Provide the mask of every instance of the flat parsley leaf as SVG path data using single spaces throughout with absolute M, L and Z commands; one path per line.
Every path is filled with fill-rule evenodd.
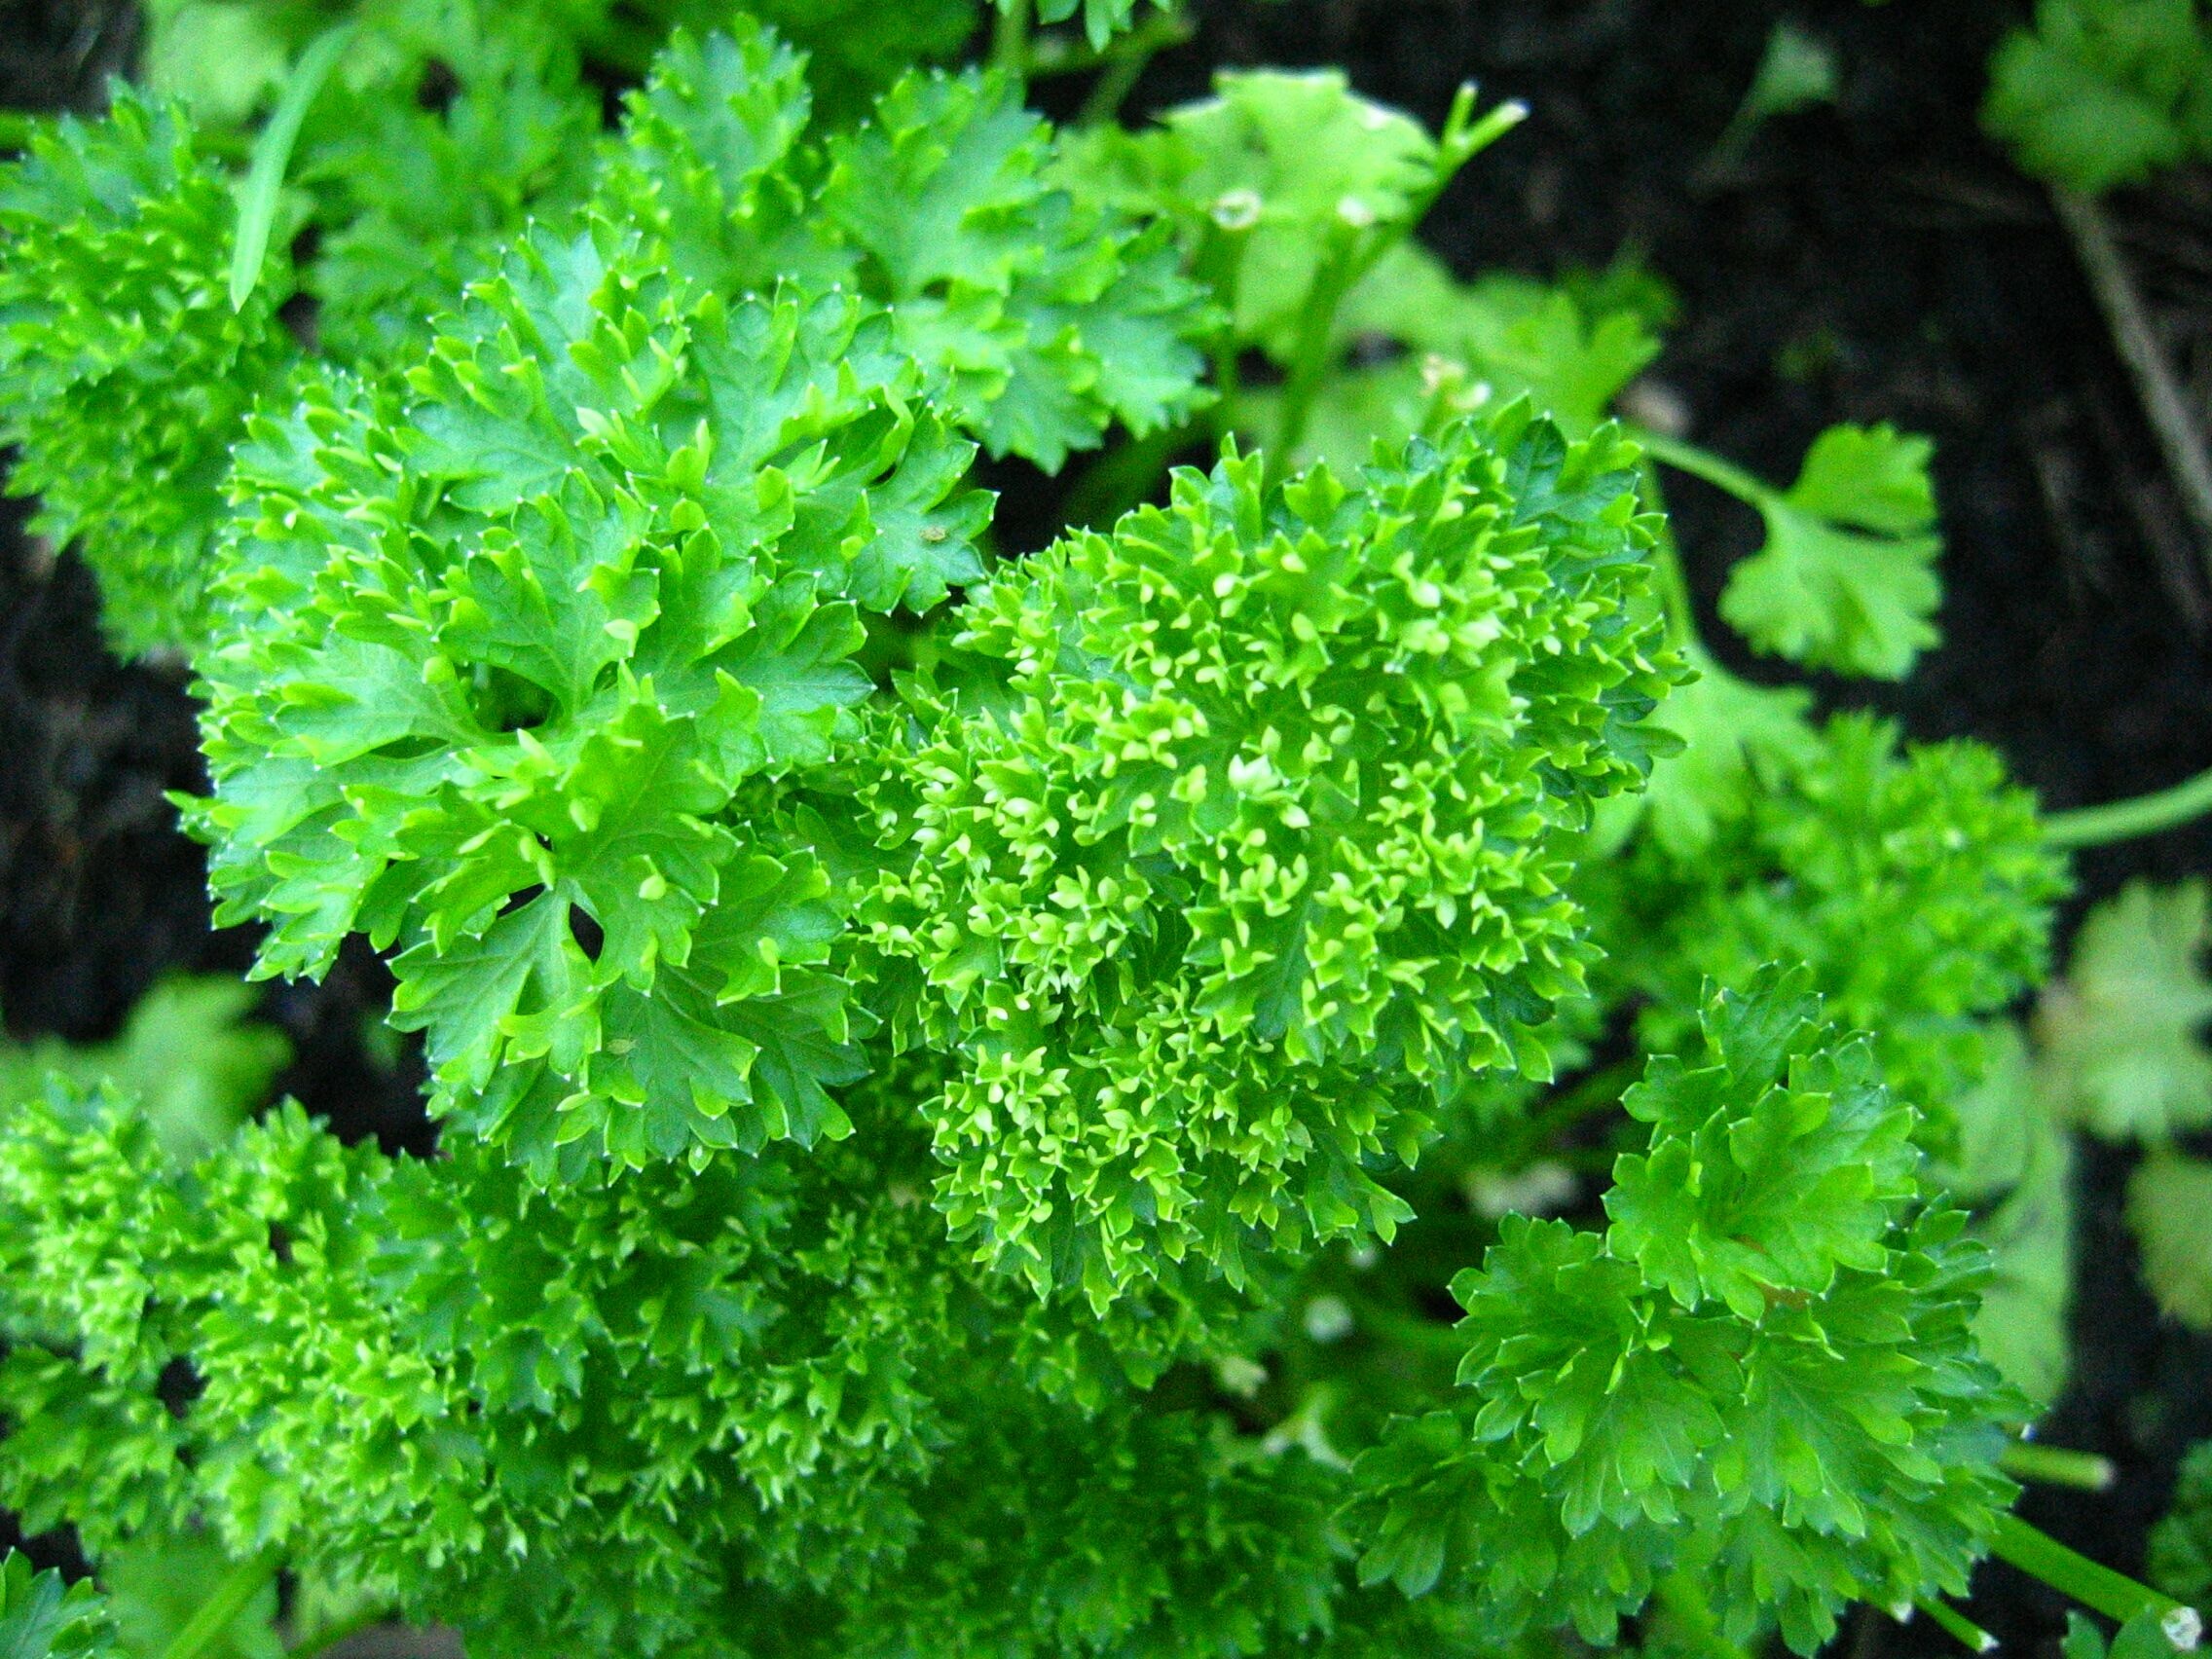
M 2144 1276 L 2164 1313 L 2199 1331 L 2212 1331 L 2212 1162 L 2162 1151 L 2146 1160 L 2129 1178 L 2126 1218 L 2142 1248 Z
M 2212 928 L 2206 883 L 2193 880 L 2162 889 L 2140 880 L 2094 909 L 2081 928 L 2066 977 L 2046 989 L 2036 1017 L 2043 1071 L 2058 1108 L 2102 1137 L 2158 1139 L 2212 1121 L 2212 1053 L 2204 1046 L 2204 1026 L 2212 1017 L 2212 985 L 2201 965 Z
M 1761 648 L 1812 666 L 1875 678 L 1901 679 L 1919 652 L 1938 639 L 1932 621 L 1941 591 L 1932 564 L 1941 549 L 1928 466 L 1934 448 L 1927 439 L 1903 435 L 1885 424 L 1867 428 L 1841 424 L 1825 431 L 1808 453 L 1797 482 L 1786 493 L 1765 492 L 1758 503 L 1768 533 L 1764 547 L 1735 567 L 1720 600 L 1721 614 Z
M 2012 146 L 2027 171 L 2090 194 L 2143 181 L 2156 170 L 2212 152 L 2212 37 L 2196 0 L 2038 0 L 2033 28 L 2014 29 L 1993 55 L 1982 124 Z

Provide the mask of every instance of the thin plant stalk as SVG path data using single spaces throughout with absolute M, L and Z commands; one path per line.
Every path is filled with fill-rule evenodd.
M 1763 505 L 1775 495 L 1773 488 L 1752 473 L 1700 447 L 1643 427 L 1632 427 L 1629 434 L 1651 458 L 1689 474 L 1753 506 Z
M 2117 1473 L 2111 1459 L 2097 1455 L 2029 1442 L 2017 1442 L 2007 1447 L 1999 1458 L 2000 1469 L 2018 1480 L 2083 1491 L 2105 1491 L 2113 1485 Z
M 1001 0 L 992 34 L 991 65 L 1020 86 L 1027 80 L 1032 17 L 1030 0 Z
M 2012 1514 L 2000 1516 L 1989 1542 L 1994 1555 L 2091 1609 L 2122 1624 L 2146 1612 L 2156 1615 L 2170 1642 L 2181 1651 L 2194 1650 L 2201 1637 L 2202 1621 L 2195 1609 L 2079 1554 Z
M 1179 9 L 1155 18 L 1102 56 L 1102 71 L 1078 114 L 1078 126 L 1097 125 L 1113 121 L 1145 70 L 1159 53 L 1189 41 L 1196 27 Z
M 2072 809 L 2049 814 L 2045 819 L 2046 835 L 2052 844 L 2066 850 L 2094 847 L 2157 833 L 2186 824 L 2212 811 L 2212 770 L 2206 770 L 2163 791 L 2096 806 Z
M 1915 1601 L 1914 1606 L 1972 1652 L 1986 1653 L 1995 1651 L 1999 1644 L 1995 1637 L 1939 1600 L 1932 1598 Z
M 1391 249 L 1412 233 L 1464 164 L 1528 117 L 1528 106 L 1514 99 L 1500 104 L 1477 120 L 1474 115 L 1476 90 L 1471 82 L 1460 87 L 1441 136 L 1432 179 L 1409 204 L 1406 212 L 1382 224 L 1361 224 L 1346 218 L 1337 230 L 1301 312 L 1276 429 L 1267 460 L 1270 481 L 1280 479 L 1305 437 L 1317 397 L 1330 367 L 1336 315 L 1341 303 Z
M 274 1580 L 279 1565 L 274 1552 L 265 1552 L 234 1566 L 209 1598 L 199 1608 L 164 1651 L 161 1659 L 198 1659 L 228 1628 L 252 1600 Z
M 1648 457 L 1641 466 L 1645 498 L 1660 522 L 1649 558 L 1660 592 L 1670 643 L 1680 648 L 1699 645 L 1691 594 L 1671 521 L 1666 516 L 1664 495 L 1656 466 Z

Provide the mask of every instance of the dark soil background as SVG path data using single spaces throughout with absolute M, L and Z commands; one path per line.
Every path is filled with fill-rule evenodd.
M 1197 39 L 1155 61 L 1131 99 L 1132 114 L 1203 93 L 1214 66 L 1343 64 L 1358 89 L 1439 124 L 1460 80 L 1530 104 L 1532 119 L 1469 168 L 1433 214 L 1425 235 L 1463 274 L 1501 266 L 1540 276 L 1605 264 L 1631 244 L 1679 292 L 1682 317 L 1649 382 L 1680 405 L 1698 441 L 1782 480 L 1827 423 L 1883 420 L 1935 436 L 1947 551 L 1943 644 L 1903 686 L 1831 685 L 1837 701 L 1873 701 L 1920 735 L 1985 739 L 2054 807 L 2159 789 L 2212 763 L 2212 599 L 2201 542 L 2181 511 L 2072 252 L 2041 194 L 1979 132 L 1974 118 L 1991 45 L 2025 9 L 1986 0 L 1208 0 Z M 251 937 L 209 932 L 199 852 L 179 835 L 162 792 L 201 781 L 183 676 L 117 665 L 99 646 L 91 583 L 74 564 L 25 537 L 20 506 L 0 511 L 0 1008 L 12 1032 L 103 1038 L 162 973 L 243 970 Z M 2086 1148 L 2075 1385 L 2044 1429 L 2047 1441 L 2111 1456 L 2121 1477 L 2107 1493 L 2030 1493 L 2029 1518 L 2094 1557 L 2134 1572 L 2185 1445 L 2212 1432 L 2212 1345 L 2161 1322 L 2139 1283 L 2120 1208 L 2129 1155 Z M 363 1041 L 389 982 L 364 952 L 320 986 L 273 989 L 267 1009 L 299 1051 L 284 1086 L 350 1134 L 424 1146 L 415 1065 L 381 1066 Z M 2126 250 L 2205 409 L 2212 385 L 2212 176 L 2187 174 L 2110 203 Z M 0 106 L 92 105 L 104 76 L 129 60 L 134 24 L 121 0 L 0 0 Z M 1751 81 L 1772 23 L 1786 16 L 1834 48 L 1839 102 L 1769 123 L 1729 173 L 1692 184 Z M 1671 499 L 1702 606 L 1756 534 L 1748 510 L 1679 479 Z M 2087 855 L 2070 917 L 2137 873 L 2168 880 L 2212 868 L 2212 825 Z M 2056 1596 L 1993 1566 L 1969 1612 L 2017 1651 L 2050 1648 L 2064 1622 Z M 1959 1651 L 1933 1630 L 1868 1615 L 1846 1639 L 1856 1657 Z

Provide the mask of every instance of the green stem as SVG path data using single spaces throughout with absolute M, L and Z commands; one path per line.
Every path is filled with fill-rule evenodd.
M 1641 427 L 1630 427 L 1630 435 L 1651 457 L 1702 480 L 1758 508 L 1767 505 L 1776 495 L 1772 488 L 1755 475 L 1700 447 Z
M 1679 647 L 1696 647 L 1699 643 L 1691 595 L 1671 522 L 1666 517 L 1665 499 L 1656 465 L 1648 456 L 1641 466 L 1648 503 L 1661 520 L 1650 560 L 1660 592 L 1670 643 Z
M 2029 1442 L 2016 1442 L 2008 1446 L 1999 1457 L 2000 1469 L 2019 1480 L 2086 1491 L 2105 1491 L 2113 1485 L 2117 1473 L 2111 1460 L 2101 1456 Z
M 1359 258 L 1358 231 L 1351 226 L 1337 227 L 1301 310 L 1289 372 L 1285 383 L 1276 431 L 1267 456 L 1266 476 L 1271 486 L 1282 477 L 1304 438 L 1331 363 L 1336 313 L 1344 299 L 1372 264 Z
M 1196 29 L 1180 9 L 1158 16 L 1094 58 L 1104 67 L 1099 79 L 1088 93 L 1077 117 L 1077 126 L 1090 126 L 1112 121 L 1148 65 L 1157 54 L 1189 41 Z
M 1179 11 L 1155 12 L 1146 21 L 1096 49 L 1080 36 L 1049 32 L 1032 37 L 1028 68 L 1032 80 L 1098 70 L 1133 55 L 1148 58 L 1159 51 L 1184 43 L 1195 35 L 1197 26 Z
M 1031 25 L 1031 0 L 999 0 L 999 9 L 994 26 L 991 55 L 992 66 L 1006 75 L 1018 86 L 1025 85 L 1028 73 Z
M 1973 1653 L 1992 1653 L 1999 1645 L 1997 1640 L 1988 1632 L 1973 1624 L 1948 1605 L 1935 1598 L 1915 1600 L 1914 1606 L 1931 1618 L 1939 1627 Z
M 1217 398 L 1211 411 L 1217 443 L 1234 435 L 1240 392 L 1239 349 L 1235 320 L 1241 283 L 1243 260 L 1249 246 L 1252 224 L 1224 226 L 1217 217 L 1208 220 L 1194 266 L 1198 280 L 1214 291 L 1223 318 L 1209 350 Z
M 1211 355 L 1217 396 L 1213 411 L 1217 441 L 1229 437 L 1235 429 L 1236 406 L 1240 399 L 1240 375 L 1237 347 L 1233 335 L 1225 331 L 1225 338 L 1216 344 Z
M 1438 143 L 1436 162 L 1426 185 L 1410 199 L 1406 212 L 1387 223 L 1370 227 L 1346 222 L 1335 233 L 1302 309 L 1274 440 L 1267 459 L 1266 477 L 1271 484 L 1279 480 L 1289 464 L 1292 453 L 1304 439 L 1317 396 L 1330 369 L 1336 313 L 1344 298 L 1421 221 L 1460 167 L 1527 117 L 1528 107 L 1514 99 L 1498 105 L 1479 120 L 1474 118 L 1476 90 L 1470 82 L 1459 89 Z
M 162 1659 L 196 1659 L 226 1631 L 249 1602 L 273 1581 L 279 1566 L 276 1553 L 266 1551 L 233 1567 L 209 1599 L 205 1600 L 162 1654 Z
M 2046 839 L 2063 850 L 2098 846 L 2155 833 L 2183 825 L 2212 810 L 2212 770 L 2207 770 L 2163 791 L 2093 807 L 2081 808 L 2047 814 L 2044 821 Z
M 229 276 L 229 294 L 234 312 L 240 311 L 260 279 L 282 183 L 301 128 L 309 108 L 354 35 L 357 24 L 346 21 L 327 30 L 312 43 L 294 67 L 276 107 L 255 144 L 250 166 L 240 192 L 240 217 Z
M 2146 1611 L 2157 1616 L 2166 1635 L 2178 1649 L 2194 1650 L 2201 1635 L 2201 1619 L 2194 1609 L 2077 1553 L 2012 1514 L 2000 1516 L 1990 1538 L 1992 1554 L 2087 1606 L 2122 1624 Z
M 1099 125 L 1112 121 L 1149 62 L 1150 55 L 1129 54 L 1116 59 L 1107 66 L 1088 95 L 1078 114 L 1076 125 L 1086 127 Z
M 1415 208 L 1403 223 L 1407 231 L 1419 222 L 1465 163 L 1524 121 L 1530 115 L 1528 106 L 1517 98 L 1504 101 L 1478 120 L 1474 119 L 1476 89 L 1472 82 L 1462 82 L 1456 95 L 1439 141 L 1439 161 L 1434 176 L 1416 201 Z

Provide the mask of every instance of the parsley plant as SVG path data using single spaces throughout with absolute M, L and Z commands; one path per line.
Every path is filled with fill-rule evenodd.
M 1463 95 L 1438 134 L 1326 73 L 1243 72 L 1151 125 L 1052 128 L 1023 105 L 1023 71 L 1082 62 L 1112 78 L 1177 24 L 1124 0 L 1001 0 L 988 69 L 951 67 L 978 9 L 951 0 L 854 6 L 176 0 L 156 10 L 147 90 L 40 130 L 0 178 L 0 435 L 21 448 L 14 482 L 97 573 L 116 647 L 190 659 L 211 785 L 181 804 L 227 921 L 259 926 L 257 976 L 320 976 L 356 935 L 391 962 L 393 1027 L 424 1038 L 438 1156 L 345 1145 L 292 1103 L 258 1110 L 279 1053 L 238 1028 L 236 991 L 178 991 L 111 1053 L 23 1055 L 0 1070 L 0 1497 L 34 1529 L 72 1523 L 109 1601 L 6 1567 L 0 1650 L 25 1655 L 308 1652 L 382 1617 L 459 1625 L 473 1655 L 1483 1654 L 1632 1641 L 1814 1651 L 1855 1602 L 1937 1617 L 1992 1551 L 2170 1645 L 2194 1640 L 2188 1608 L 2070 1556 L 2010 1517 L 2012 1442 L 2046 1397 L 1992 1275 L 2040 1237 L 2011 1199 L 1970 1220 L 1945 1195 L 2029 1194 L 2040 1171 L 1998 1087 L 2030 1061 L 1998 1015 L 2042 977 L 2066 840 L 1976 744 L 1928 744 L 1727 673 L 1696 631 L 1658 491 L 1664 465 L 1741 496 L 1762 521 L 1719 606 L 1754 650 L 1834 675 L 1898 679 L 1936 639 L 1937 525 L 1927 442 L 1879 424 L 1824 433 L 1787 486 L 1608 414 L 1659 345 L 1634 280 L 1459 279 L 1412 239 L 1428 205 L 1521 112 Z M 2132 1131 L 2180 1108 L 2054 1011 L 2049 1031 L 2090 1127 Z M 987 481 L 1016 464 L 1069 477 L 1064 534 L 1013 557 Z M 2076 982 L 2162 968 L 2091 933 Z M 2197 942 L 2197 896 L 2112 925 Z

